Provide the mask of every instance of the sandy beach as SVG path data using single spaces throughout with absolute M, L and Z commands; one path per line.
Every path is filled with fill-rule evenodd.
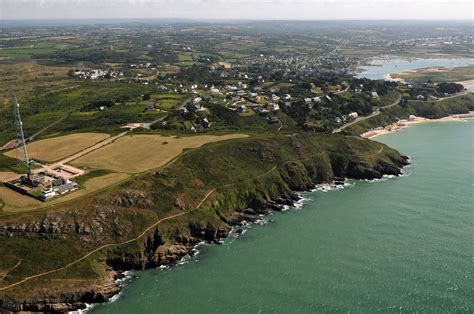
M 384 77 L 385 80 L 390 81 L 401 82 L 405 82 L 404 79 L 400 78 L 394 78 L 390 75 L 392 74 L 385 74 Z
M 474 111 L 470 111 L 469 113 L 452 115 L 445 117 L 437 119 L 431 119 L 420 117 L 416 117 L 412 119 L 403 119 L 399 121 L 385 127 L 380 127 L 376 129 L 370 130 L 366 132 L 359 135 L 364 138 L 373 138 L 382 135 L 397 131 L 408 126 L 413 124 L 433 122 L 455 122 L 464 121 L 467 119 L 474 119 Z
M 472 80 L 460 81 L 456 83 L 463 85 L 464 87 L 465 88 L 470 90 L 474 89 L 474 79 Z

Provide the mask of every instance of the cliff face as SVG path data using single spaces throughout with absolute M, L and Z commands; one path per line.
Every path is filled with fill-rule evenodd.
M 292 205 L 298 198 L 296 192 L 311 190 L 316 184 L 331 182 L 336 178 L 367 179 L 378 179 L 385 175 L 400 175 L 402 167 L 408 163 L 408 159 L 385 146 L 377 146 L 374 153 L 363 155 L 355 153 L 351 144 L 341 150 L 345 153 L 335 151 L 327 151 L 323 154 L 311 154 L 311 146 L 297 138 L 285 143 L 293 159 L 284 161 L 283 153 L 274 147 L 259 144 L 249 141 L 248 145 L 240 145 L 240 151 L 244 149 L 269 165 L 274 164 L 281 165 L 266 171 L 258 170 L 258 175 L 246 180 L 242 179 L 230 184 L 222 186 L 214 194 L 207 205 L 201 210 L 188 216 L 189 221 L 172 227 L 159 226 L 146 238 L 138 251 L 119 248 L 108 255 L 107 263 L 117 270 L 140 269 L 165 265 L 172 265 L 191 252 L 193 247 L 201 241 L 216 242 L 227 236 L 233 226 L 245 221 L 253 221 L 272 210 L 280 211 L 285 205 Z M 168 171 L 158 173 L 160 177 L 174 177 Z M 198 165 L 208 176 L 210 181 L 215 179 L 208 175 L 211 170 Z M 344 140 L 339 144 L 348 144 Z M 215 160 L 220 157 L 214 154 Z
M 317 184 L 332 181 L 337 178 L 369 179 L 380 178 L 385 174 L 398 175 L 408 159 L 386 146 L 366 140 L 336 136 L 273 136 L 264 138 L 241 140 L 210 145 L 189 153 L 167 168 L 145 175 L 85 203 L 58 210 L 22 216 L 16 220 L 0 220 L 0 241 L 30 246 L 33 260 L 35 252 L 34 245 L 44 245 L 44 239 L 55 245 L 70 243 L 77 245 L 78 258 L 91 249 L 112 243 L 124 243 L 107 247 L 99 257 L 91 258 L 91 268 L 97 267 L 97 262 L 105 268 L 113 268 L 112 272 L 176 264 L 184 255 L 191 254 L 194 246 L 201 241 L 217 242 L 228 235 L 232 226 L 244 221 L 252 221 L 272 210 L 281 210 L 284 205 L 290 205 L 299 198 L 295 192 L 311 189 Z M 0 307 L 13 311 L 65 311 L 84 307 L 84 303 L 103 302 L 120 289 L 113 282 L 114 276 L 110 275 L 101 285 L 92 287 L 86 285 L 75 288 L 69 292 L 54 289 L 54 283 L 48 282 L 53 287 L 46 295 L 29 295 L 16 289 L 0 291 Z M 90 275 L 91 270 L 83 266 L 64 271 L 58 277 L 75 278 L 80 270 Z M 5 278 L 12 282 L 18 281 L 13 271 Z M 52 252 L 50 256 L 59 258 L 68 252 Z M 159 223 L 155 221 L 170 216 L 174 218 Z M 37 281 L 22 285 L 38 285 Z M 30 241 L 24 244 L 21 240 L 26 238 Z M 141 235 L 148 225 L 145 234 Z

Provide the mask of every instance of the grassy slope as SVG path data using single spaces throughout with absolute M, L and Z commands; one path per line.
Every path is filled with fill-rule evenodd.
M 215 192 L 200 209 L 162 224 L 158 228 L 166 243 L 172 243 L 177 230 L 187 233 L 189 224 L 222 223 L 218 215 L 228 216 L 237 208 L 247 208 L 251 202 L 289 194 L 290 190 L 284 179 L 292 171 L 292 177 L 307 176 L 308 170 L 316 181 L 324 181 L 333 176 L 332 166 L 338 168 L 352 160 L 372 166 L 382 160 L 388 162 L 400 158 L 397 152 L 381 144 L 357 138 L 350 138 L 334 135 L 306 135 L 288 136 L 262 135 L 257 138 L 251 138 L 210 144 L 196 150 L 190 151 L 161 171 L 140 176 L 108 192 L 95 197 L 62 205 L 61 208 L 0 217 L 0 226 L 23 223 L 28 224 L 36 220 L 41 227 L 46 217 L 49 221 L 57 221 L 62 230 L 55 233 L 40 233 L 27 240 L 24 236 L 0 237 L 0 255 L 6 257 L 0 260 L 0 273 L 13 267 L 21 260 L 20 265 L 10 272 L 0 283 L 0 287 L 30 275 L 53 269 L 66 264 L 83 255 L 87 251 L 104 244 L 120 242 L 132 238 L 159 219 L 183 211 L 177 208 L 177 199 L 184 206 L 186 211 L 195 207 L 210 190 L 217 188 Z M 124 255 L 131 256 L 143 254 L 146 237 L 124 246 L 111 248 L 97 253 L 78 264 L 57 273 L 18 286 L 0 293 L 15 298 L 38 296 L 39 287 L 49 287 L 45 295 L 55 295 L 68 280 L 63 280 L 61 284 L 50 279 L 75 279 L 82 278 L 99 279 L 104 276 L 104 265 L 96 263 L 98 258 L 104 258 L 104 253 L 112 257 Z M 82 228 L 91 227 L 90 233 L 76 233 L 78 226 Z M 137 191 L 144 194 L 130 201 L 129 195 Z M 121 206 L 115 206 L 117 199 L 125 200 Z
M 397 121 L 399 119 L 406 119 L 412 114 L 422 117 L 431 118 L 439 118 L 447 116 L 451 114 L 459 114 L 474 110 L 474 94 L 472 93 L 466 95 L 445 100 L 439 101 L 410 101 L 407 107 L 395 106 L 382 111 L 379 115 L 355 124 L 347 128 L 345 132 L 352 134 L 361 134 L 369 130 L 382 126 L 386 126 Z

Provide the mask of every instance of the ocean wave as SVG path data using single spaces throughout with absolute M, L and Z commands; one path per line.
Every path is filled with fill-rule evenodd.
M 120 298 L 122 294 L 122 289 L 120 292 L 112 296 L 107 302 L 103 303 L 92 303 L 94 304 L 85 303 L 86 308 L 81 310 L 74 311 L 70 311 L 67 313 L 72 314 L 83 314 L 88 313 L 97 306 L 101 305 L 102 304 L 110 304 L 116 301 Z M 136 275 L 134 271 L 125 271 L 122 273 L 123 277 L 119 278 L 118 278 L 113 282 L 116 284 L 120 287 L 123 287 L 126 283 L 132 281 L 135 277 L 136 279 Z
M 311 192 L 330 192 L 340 190 L 354 186 L 355 182 L 352 180 L 345 179 L 343 184 L 337 184 L 336 182 L 326 183 L 316 185 L 314 189 L 311 190 Z

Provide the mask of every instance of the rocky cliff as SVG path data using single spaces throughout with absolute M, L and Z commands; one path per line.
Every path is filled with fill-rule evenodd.
M 82 308 L 88 303 L 105 301 L 120 289 L 114 282 L 116 272 L 175 264 L 185 255 L 192 254 L 194 246 L 201 241 L 218 242 L 228 235 L 232 227 L 244 221 L 252 221 L 272 210 L 280 210 L 285 205 L 292 205 L 298 198 L 296 192 L 311 189 L 317 184 L 332 181 L 337 178 L 370 179 L 381 178 L 384 174 L 399 175 L 403 166 L 407 164 L 407 158 L 385 145 L 365 140 L 334 135 L 328 136 L 268 136 L 215 144 L 190 152 L 168 167 L 139 177 L 108 192 L 78 204 L 70 204 L 64 208 L 0 219 L 0 241 L 6 244 L 5 249 L 22 250 L 30 248 L 31 256 L 21 256 L 23 262 L 19 267 L 5 273 L 1 287 L 30 275 L 25 258 L 43 260 L 45 253 L 62 260 L 67 252 L 37 250 L 38 245 L 64 246 L 79 258 L 87 252 L 104 245 L 104 249 L 82 263 L 58 272 L 57 278 L 77 278 L 78 274 L 93 279 L 101 279 L 101 284 L 82 284 L 66 292 L 52 281 L 32 281 L 0 292 L 0 307 L 10 311 L 25 311 L 58 312 Z M 41 295 L 37 293 L 27 293 L 21 288 L 28 287 L 35 288 L 38 284 L 49 285 L 51 289 Z M 107 274 L 96 270 L 99 264 Z M 174 217 L 158 224 L 163 217 Z M 69 256 L 62 265 L 74 258 Z M 50 265 L 45 265 L 46 269 L 55 269 Z

